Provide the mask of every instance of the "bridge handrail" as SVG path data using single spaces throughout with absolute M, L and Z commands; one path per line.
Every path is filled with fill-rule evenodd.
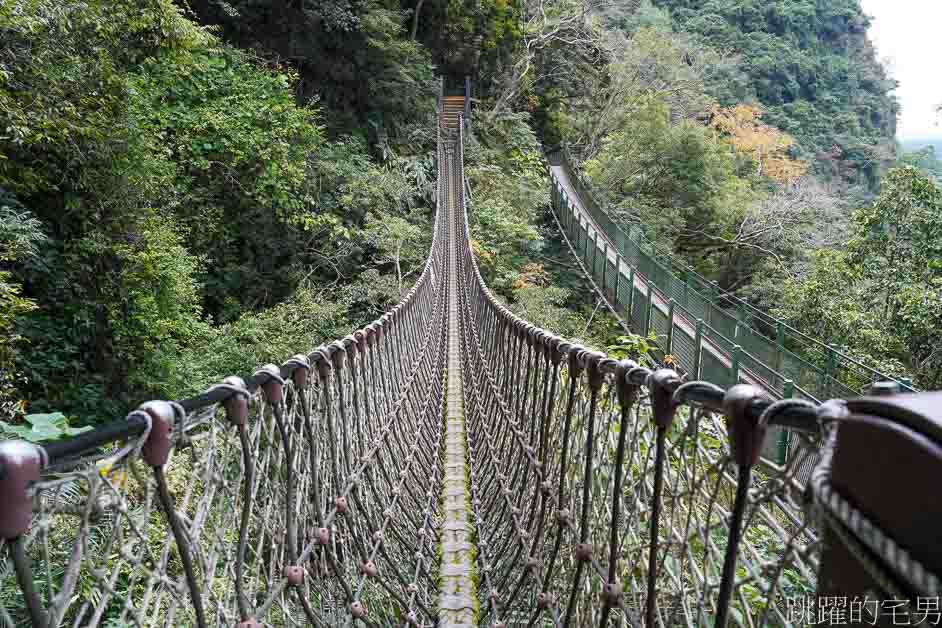
M 831 463 L 840 456 L 856 455 L 856 465 L 879 440 L 898 433 L 900 450 L 925 452 L 924 464 L 942 466 L 942 429 L 930 415 L 937 395 L 894 395 L 887 404 L 871 398 L 818 403 L 800 399 L 772 399 L 758 387 L 740 383 L 725 389 L 705 381 L 688 381 L 671 368 L 652 370 L 573 344 L 517 316 L 488 289 L 469 245 L 463 254 L 471 303 L 466 345 L 486 383 L 481 409 L 469 408 L 470 431 L 477 434 L 493 470 L 472 478 L 472 505 L 484 501 L 485 514 L 505 512 L 506 524 L 476 512 L 481 539 L 489 528 L 503 524 L 511 539 L 502 545 L 506 552 L 519 543 L 518 558 L 503 560 L 485 550 L 479 558 L 484 574 L 507 573 L 488 597 L 488 618 L 497 625 L 509 617 L 534 624 L 543 612 L 558 626 L 605 626 L 616 608 L 630 624 L 664 627 L 677 625 L 804 626 L 808 616 L 791 614 L 787 597 L 813 594 L 822 535 L 861 561 L 869 561 L 860 544 L 887 563 L 863 562 L 875 592 L 888 598 L 898 591 L 896 577 L 923 595 L 936 595 L 941 587 L 927 560 L 933 532 L 919 536 L 920 556 L 907 553 L 898 541 L 906 539 L 904 517 L 890 538 L 870 517 L 884 510 L 857 511 L 831 483 Z M 760 463 L 765 431 L 774 425 L 798 432 L 801 442 L 782 465 Z M 821 561 L 833 576 L 817 590 L 848 591 L 861 563 L 850 568 L 827 553 Z M 526 530 L 543 533 L 542 512 L 555 506 L 556 539 L 535 537 Z M 782 574 L 790 568 L 805 593 L 783 592 Z M 565 569 L 555 562 L 562 539 L 575 546 Z M 872 501 L 893 483 L 871 473 Z M 867 438 L 842 443 L 839 434 L 860 429 L 869 422 Z M 460 197 L 464 236 L 470 241 L 469 205 Z M 736 493 L 715 516 L 716 495 Z M 801 470 L 818 461 L 807 488 Z M 463 131 L 459 131 L 459 170 L 463 173 Z M 529 503 L 530 528 L 523 529 L 522 509 Z M 647 521 L 647 538 L 629 525 Z M 887 417 L 882 423 L 859 414 L 868 412 Z M 632 473 L 629 487 L 623 485 L 622 468 Z M 931 434 L 935 445 L 928 446 L 923 434 Z M 908 454 L 893 453 L 889 458 L 903 460 Z M 716 421 L 713 412 L 725 415 L 725 423 Z M 774 549 L 762 544 L 776 538 Z M 614 467 L 614 481 L 604 473 Z M 512 484 L 521 476 L 528 485 Z
M 677 259 L 674 254 L 648 240 L 640 230 L 630 229 L 627 235 L 595 199 L 579 172 L 574 166 L 568 151 L 565 145 L 561 148 L 548 151 L 549 161 L 558 163 L 565 170 L 583 205 L 616 248 L 617 252 L 629 263 L 651 269 L 650 275 L 665 277 L 669 282 L 684 286 L 682 290 L 675 291 L 684 294 L 694 294 L 709 305 L 704 319 L 710 326 L 716 317 L 724 317 L 726 328 L 745 327 L 766 341 L 769 350 L 794 353 L 791 348 L 809 352 L 827 367 L 832 363 L 837 367 L 852 368 L 858 372 L 858 378 L 869 382 L 894 381 L 905 391 L 917 392 L 909 381 L 887 375 L 833 346 L 815 339 L 730 292 L 721 291 L 716 283 L 708 280 L 688 265 Z M 757 327 L 749 319 L 737 316 L 718 304 L 723 301 L 734 304 L 768 326 L 767 331 Z M 672 299 L 671 291 L 662 288 L 654 277 L 650 277 L 658 291 Z M 801 360 L 825 377 L 832 375 L 817 365 Z M 774 331 L 777 337 L 773 339 L 768 334 Z M 670 266 L 665 266 L 661 260 L 666 260 Z M 655 252 L 657 257 L 648 252 Z
M 411 467 L 419 461 L 417 446 L 396 453 L 398 467 L 392 475 L 377 458 L 401 446 L 397 432 L 437 425 L 441 411 L 442 385 L 434 374 L 444 363 L 441 323 L 444 266 L 443 225 L 437 193 L 432 242 L 421 275 L 397 305 L 375 320 L 344 337 L 291 357 L 280 366 L 267 363 L 245 377 L 230 376 L 199 394 L 177 401 L 148 401 L 129 414 L 76 436 L 38 444 L 14 440 L 0 441 L 0 624 L 46 628 L 63 623 L 97 626 L 112 610 L 136 625 L 173 625 L 262 627 L 254 620 L 278 606 L 277 613 L 299 613 L 317 627 L 345 607 L 347 617 L 366 617 L 368 599 L 378 611 L 392 594 L 399 608 L 431 622 L 436 617 L 414 590 L 426 597 L 435 580 L 422 565 L 434 556 L 432 519 L 438 499 L 427 499 L 420 517 L 423 534 L 411 545 L 400 536 L 384 542 Z M 380 553 L 417 564 L 408 581 L 385 582 L 372 563 Z M 137 598 L 115 599 L 111 572 L 120 569 L 128 575 Z M 250 540 L 264 539 L 272 553 L 270 563 L 252 553 Z M 121 546 L 100 552 L 88 549 L 89 539 L 101 536 Z M 440 472 L 423 469 L 430 493 L 442 484 Z M 222 560 L 228 589 L 217 590 L 216 560 Z M 339 551 L 345 542 L 366 553 L 361 564 L 350 561 L 357 553 Z M 195 474 L 181 484 L 168 478 L 189 469 Z M 80 579 L 93 588 L 94 597 L 76 589 Z M 174 562 L 171 576 L 166 556 L 178 555 L 182 568 Z M 165 559 L 151 555 L 149 543 L 157 544 Z M 315 562 L 325 573 L 305 578 Z M 191 461 L 186 451 L 203 453 L 206 459 Z M 57 543 L 71 549 L 69 555 L 59 555 Z M 273 512 L 279 523 L 267 531 Z M 158 614 L 144 621 L 137 612 Z M 356 529 L 342 522 L 355 517 Z M 11 606 L 10 590 L 20 594 Z M 166 525 L 152 538 L 150 529 Z M 257 574 L 266 573 L 260 589 Z
M 726 390 L 708 382 L 686 382 L 672 369 L 648 370 L 629 360 L 618 361 L 570 342 L 519 317 L 499 301 L 486 285 L 470 246 L 466 246 L 464 254 L 473 277 L 473 286 L 483 297 L 485 308 L 495 319 L 479 319 L 477 325 L 488 335 L 478 342 L 500 355 L 501 343 L 511 342 L 522 350 L 524 344 L 539 348 L 557 364 L 568 364 L 571 371 L 569 386 L 589 388 L 581 393 L 595 399 L 608 381 L 618 404 L 605 412 L 615 412 L 620 405 L 623 419 L 632 414 L 630 407 L 638 401 L 637 391 L 644 391 L 650 401 L 658 435 L 656 439 L 657 461 L 653 470 L 655 487 L 663 480 L 668 446 L 665 440 L 672 417 L 679 407 L 689 412 L 690 421 L 697 421 L 698 412 L 705 409 L 730 415 L 731 397 L 749 390 L 748 401 L 741 405 L 742 420 L 783 427 L 810 435 L 817 434 L 820 427 L 818 407 L 807 401 L 771 399 L 752 387 Z M 751 466 L 759 460 L 760 440 L 751 444 L 751 461 L 740 466 L 740 474 L 732 483 L 736 485 L 737 496 L 726 550 L 718 599 L 706 603 L 716 611 L 716 627 L 724 626 L 736 577 L 735 567 L 740 551 L 740 530 L 748 499 L 746 495 L 751 483 Z M 646 625 L 654 625 L 658 610 L 656 587 L 660 577 L 656 567 L 660 533 L 657 513 L 661 507 L 659 493 L 655 488 L 649 544 L 650 557 L 645 608 Z M 616 576 L 617 533 L 611 532 L 611 563 L 608 570 L 598 566 L 599 576 L 608 583 L 602 594 L 605 603 L 602 626 L 611 608 L 624 602 L 619 594 L 606 599 L 605 590 L 623 587 Z M 797 470 L 811 452 L 807 444 L 794 450 L 795 456 L 787 466 L 773 468 L 776 474 L 784 474 L 784 487 L 796 483 Z M 489 365 L 505 383 L 522 377 L 529 382 L 529 374 L 514 373 L 508 364 L 501 366 L 498 359 Z M 575 611 L 574 602 L 580 574 L 577 570 L 569 603 L 552 612 L 566 615 L 566 626 Z M 462 192 L 460 199 L 465 239 L 471 241 L 467 204 Z M 593 467 L 591 442 L 595 439 L 590 426 L 586 443 L 586 479 Z M 580 529 L 582 545 L 587 543 L 588 507 L 584 497 Z M 459 124 L 458 152 L 463 174 L 463 124 Z M 596 409 L 594 400 L 589 407 L 589 417 L 581 417 L 580 424 L 591 423 Z M 491 613 L 506 618 L 508 611 L 501 615 L 497 600 L 490 599 Z M 621 499 L 615 486 L 613 513 L 617 513 Z M 565 433 L 569 432 L 568 422 L 573 411 L 571 402 L 566 411 Z M 539 479 L 540 462 L 533 461 L 537 474 L 534 483 Z M 619 452 L 615 465 L 619 468 L 624 462 Z M 682 390 L 681 401 L 669 402 Z M 551 596 L 546 592 L 536 596 L 539 609 L 541 596 Z M 584 371 L 588 380 L 579 378 Z M 632 611 L 622 606 L 626 615 Z M 577 625 L 588 625 L 584 619 Z M 623 421 L 622 430 L 628 429 Z

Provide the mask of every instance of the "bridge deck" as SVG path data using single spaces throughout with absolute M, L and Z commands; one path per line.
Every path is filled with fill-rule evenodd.
M 449 246 L 447 320 L 448 324 L 447 347 L 446 394 L 445 473 L 443 504 L 444 516 L 441 534 L 441 550 L 439 621 L 440 628 L 468 628 L 473 625 L 474 616 L 473 551 L 470 516 L 465 421 L 463 393 L 462 361 L 457 290 L 457 246 Z M 457 211 L 454 185 L 448 185 L 445 191 L 445 215 L 451 217 Z M 456 241 L 456 227 L 453 220 L 449 220 L 448 238 L 451 243 Z M 453 154 L 453 146 L 447 149 Z

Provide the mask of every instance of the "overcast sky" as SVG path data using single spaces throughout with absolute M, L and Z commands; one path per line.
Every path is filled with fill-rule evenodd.
M 942 0 L 861 0 L 864 11 L 873 18 L 869 35 L 876 45 L 879 58 L 887 62 L 892 75 L 900 84 L 896 92 L 902 107 L 897 136 L 902 139 L 942 135 L 942 120 L 935 110 L 942 101 L 942 59 L 939 55 L 942 44 Z

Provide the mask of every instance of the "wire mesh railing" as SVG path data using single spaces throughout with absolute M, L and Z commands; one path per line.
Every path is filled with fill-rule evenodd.
M 584 229 L 570 243 L 584 253 L 578 258 L 597 288 L 629 312 L 642 314 L 646 329 L 656 328 L 674 352 L 691 357 L 690 369 L 648 369 L 573 344 L 512 314 L 485 286 L 470 246 L 461 245 L 463 339 L 468 367 L 467 398 L 472 507 L 478 526 L 482 614 L 480 626 L 806 626 L 820 618 L 817 591 L 858 591 L 859 599 L 896 596 L 912 609 L 939 601 L 939 578 L 887 536 L 873 534 L 883 516 L 878 502 L 865 512 L 836 499 L 828 465 L 835 450 L 862 456 L 881 438 L 837 446 L 839 429 L 852 432 L 866 403 L 832 402 L 820 406 L 809 399 L 779 398 L 763 388 L 732 377 L 721 386 L 696 378 L 709 368 L 735 373 L 753 368 L 738 351 L 727 362 L 720 353 L 695 350 L 696 330 L 677 329 L 673 306 L 654 308 L 656 294 L 630 281 L 631 267 L 611 265 L 606 244 Z M 820 585 L 817 576 L 822 564 L 834 573 L 833 550 L 837 546 L 848 550 L 874 584 L 870 590 L 845 572 Z M 791 429 L 796 439 L 785 463 L 772 463 L 761 455 L 770 430 Z M 935 444 L 926 447 L 927 467 L 942 468 L 942 429 L 934 428 Z M 921 448 L 926 440 L 910 431 L 900 449 Z M 896 395 L 923 410 L 933 402 L 917 396 Z M 469 240 L 468 208 L 456 213 Z M 627 304 L 614 296 L 623 290 L 634 291 Z M 932 545 L 931 535 L 924 529 L 919 543 Z M 711 358 L 719 365 L 695 364 Z M 876 480 L 886 490 L 893 482 Z M 844 543 L 855 534 L 859 544 Z M 820 462 L 809 482 L 810 467 Z
M 718 286 L 695 272 L 669 253 L 659 249 L 636 229 L 623 230 L 596 201 L 563 149 L 550 153 L 553 188 L 553 206 L 569 238 L 579 243 L 589 240 L 578 231 L 594 232 L 594 247 L 576 248 L 590 264 L 593 277 L 631 273 L 642 282 L 651 285 L 656 296 L 654 306 L 664 314 L 672 301 L 677 316 L 686 320 L 680 333 L 686 333 L 689 341 L 702 320 L 702 335 L 723 346 L 727 364 L 724 372 L 703 373 L 703 378 L 725 384 L 736 381 L 739 374 L 730 372 L 733 350 L 740 351 L 742 359 L 736 365 L 755 371 L 754 377 L 761 377 L 763 385 L 777 395 L 785 395 L 787 381 L 792 382 L 797 392 L 808 398 L 819 399 L 858 394 L 875 382 L 895 380 L 902 390 L 915 392 L 910 382 L 886 375 L 835 348 L 805 334 L 733 295 L 720 290 Z M 643 317 L 625 316 L 636 331 L 646 334 L 651 328 Z M 630 301 L 614 303 L 620 312 L 630 305 Z M 633 294 L 627 291 L 621 294 L 629 300 Z M 695 366 L 692 361 L 682 366 L 686 369 Z M 607 255 L 596 252 L 607 246 Z
M 801 625 L 788 618 L 786 597 L 814 592 L 819 540 L 803 511 L 798 469 L 816 449 L 820 437 L 812 403 L 795 400 L 772 401 L 752 387 L 724 390 L 705 382 L 687 382 L 674 370 L 649 371 L 630 361 L 617 361 L 568 342 L 515 316 L 487 290 L 468 246 L 457 269 L 462 273 L 465 353 L 471 365 L 466 404 L 470 434 L 472 501 L 482 547 L 479 557 L 484 611 L 481 626 L 718 625 Z M 803 426 L 800 445 L 788 465 L 758 465 L 758 452 L 766 426 L 787 416 Z M 574 246 L 599 250 L 595 260 L 582 258 L 605 289 L 615 290 L 617 274 L 599 277 L 605 255 L 583 231 Z M 733 417 L 731 426 L 719 418 L 725 407 Z

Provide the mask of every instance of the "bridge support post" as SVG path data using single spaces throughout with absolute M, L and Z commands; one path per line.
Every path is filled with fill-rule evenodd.
M 668 355 L 673 353 L 674 322 L 675 301 L 672 297 L 669 301 L 668 310 L 668 331 L 665 346 L 665 351 Z
M 740 362 L 742 349 L 740 345 L 734 345 L 732 349 L 731 362 L 731 366 L 730 370 L 731 374 L 731 380 L 729 385 L 732 386 L 739 384 L 740 366 Z
M 704 321 L 702 318 L 698 318 L 696 322 L 694 345 L 693 367 L 691 372 L 691 376 L 695 381 L 701 379 L 701 360 L 703 339 Z

